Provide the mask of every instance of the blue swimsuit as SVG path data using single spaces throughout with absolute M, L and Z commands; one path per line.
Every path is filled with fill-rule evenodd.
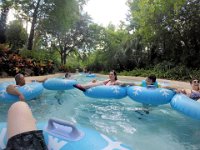
M 190 98 L 197 101 L 199 98 L 200 100 L 200 92 L 192 92 L 191 90 Z

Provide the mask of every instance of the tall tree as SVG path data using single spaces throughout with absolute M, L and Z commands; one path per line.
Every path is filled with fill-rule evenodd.
M 49 16 L 43 23 L 44 27 L 43 26 L 44 30 L 46 27 L 46 32 L 51 35 L 51 42 L 54 47 L 59 50 L 59 51 L 61 58 L 61 62 L 62 64 L 66 64 L 66 59 L 69 54 L 73 51 L 79 49 L 80 49 L 84 50 L 88 48 L 89 44 L 88 45 L 89 41 L 93 38 L 89 32 L 90 17 L 86 14 L 81 14 L 80 11 L 80 5 L 78 1 L 74 0 L 65 0 L 61 3 L 60 1 L 56 1 L 54 9 L 52 11 Z
M 23 27 L 22 23 L 20 21 L 16 20 L 15 20 L 11 22 L 10 23 L 7 27 L 6 32 L 7 41 L 9 44 L 11 48 L 11 50 L 15 50 L 19 48 L 22 48 L 26 42 L 27 40 L 27 35 L 26 31 Z
M 61 62 L 62 64 L 66 64 L 67 56 L 72 52 L 76 50 L 87 51 L 89 51 L 92 47 L 93 49 L 93 42 L 95 39 L 93 38 L 92 31 L 94 31 L 90 29 L 89 23 L 90 23 L 87 16 L 82 16 L 68 31 L 61 35 L 60 34 L 56 40 L 59 46 L 59 50 L 61 57 Z
M 165 60 L 173 62 L 175 64 L 179 63 L 187 66 L 194 67 L 189 64 L 189 60 L 191 51 L 195 44 L 193 43 L 198 43 L 198 39 L 196 35 L 199 31 L 197 26 L 199 26 L 199 11 L 199 1 L 195 0 L 171 0 L 167 1 L 163 0 L 136 0 L 128 2 L 131 9 L 132 16 L 132 20 L 135 24 L 134 28 L 137 34 L 141 36 L 144 44 L 148 51 L 149 59 L 149 64 L 153 65 Z M 198 44 L 195 45 L 196 49 L 200 49 L 199 48 Z M 191 33 L 192 31 L 195 36 L 193 38 Z M 192 44 L 190 44 L 192 39 L 195 39 Z M 192 51 L 196 54 L 200 54 L 194 51 Z M 177 55 L 180 56 L 177 59 Z
M 12 1 L 8 0 L 4 0 L 0 1 L 1 14 L 0 19 L 0 43 L 5 43 L 6 41 L 6 34 L 5 36 L 6 28 L 6 23 L 8 15 L 10 8 L 12 5 Z
M 36 29 L 43 19 L 48 18 L 52 20 L 56 18 L 49 18 L 50 14 L 52 16 L 53 10 L 57 9 L 58 12 L 59 8 L 60 8 L 61 11 L 66 12 L 67 10 L 62 9 L 62 7 L 68 7 L 70 11 L 71 10 L 73 10 L 70 7 L 74 8 L 73 7 L 71 2 L 81 4 L 77 6 L 81 8 L 81 5 L 86 4 L 84 3 L 88 0 L 69 0 L 67 3 L 66 0 L 61 1 L 53 0 L 31 0 L 33 1 L 27 0 L 15 0 L 16 8 L 18 8 L 18 10 L 22 10 L 22 13 L 26 13 L 28 19 L 29 17 L 31 21 L 31 28 L 28 40 L 27 49 L 32 50 L 33 45 L 34 35 Z M 61 18 L 63 17 L 67 17 L 65 13 L 65 15 L 59 18 L 57 18 L 57 21 L 65 24 L 64 21 L 66 18 Z M 71 12 L 67 11 L 69 16 L 74 13 L 75 12 Z M 61 30 L 60 32 L 62 32 Z
M 54 3 L 53 0 L 31 0 L 33 1 L 27 0 L 15 0 L 15 5 L 17 10 L 18 9 L 20 14 L 21 11 L 22 15 L 26 14 L 28 19 L 29 17 L 31 21 L 31 28 L 28 39 L 27 48 L 28 50 L 32 50 L 33 42 L 34 38 L 34 34 L 36 29 L 38 25 L 38 21 L 41 19 L 45 18 L 48 14 L 48 13 L 51 9 Z
M 36 24 L 38 17 L 39 9 L 41 5 L 41 0 L 36 1 L 33 5 L 33 10 L 32 19 L 31 28 L 28 40 L 27 48 L 28 50 L 32 50 L 34 36 L 34 32 L 35 30 Z M 33 0 L 32 2 L 34 2 Z

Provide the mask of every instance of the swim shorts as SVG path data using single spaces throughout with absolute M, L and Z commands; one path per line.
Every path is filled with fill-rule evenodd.
M 43 135 L 42 130 L 35 130 L 33 131 L 25 132 L 14 136 L 9 139 L 5 150 L 48 150 L 46 145 L 44 139 Z

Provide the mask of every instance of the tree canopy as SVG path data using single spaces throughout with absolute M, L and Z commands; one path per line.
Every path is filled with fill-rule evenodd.
M 42 49 L 51 52 L 53 51 L 60 55 L 60 61 L 62 65 L 77 64 L 73 66 L 86 67 L 92 70 L 97 71 L 115 69 L 118 71 L 128 70 L 129 71 L 140 68 L 158 68 L 161 70 L 171 69 L 179 66 L 179 68 L 199 69 L 200 43 L 200 8 L 200 2 L 196 0 L 127 0 L 127 4 L 129 8 L 129 12 L 127 15 L 127 22 L 123 22 L 117 27 L 111 24 L 106 27 L 95 24 L 87 13 L 83 12 L 83 6 L 88 2 L 85 0 L 65 0 L 61 1 L 53 0 L 17 0 L 10 2 L 3 0 L 1 3 L 1 18 L 0 31 L 2 36 L 1 41 L 5 42 L 6 37 L 5 34 L 7 29 L 11 30 L 12 23 L 6 28 L 5 22 L 8 12 L 11 7 L 18 10 L 18 18 L 31 22 L 31 28 L 27 42 L 27 49 L 31 50 L 38 49 Z M 7 41 L 12 45 L 16 45 L 14 41 L 7 37 Z M 17 48 L 23 48 L 25 44 L 17 46 Z M 74 62 L 66 61 L 69 60 Z

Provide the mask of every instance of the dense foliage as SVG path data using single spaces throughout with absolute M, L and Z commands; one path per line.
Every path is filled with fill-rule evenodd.
M 22 53 L 28 57 L 33 53 L 32 57 L 40 58 L 42 54 L 50 59 L 50 58 L 71 70 L 78 68 L 84 68 L 96 72 L 106 72 L 112 69 L 116 70 L 122 74 L 127 75 L 137 75 L 144 76 L 153 73 L 162 78 L 178 79 L 185 80 L 195 76 L 199 77 L 200 49 L 200 0 L 127 0 L 127 4 L 130 10 L 127 16 L 127 23 L 122 22 L 118 28 L 111 24 L 106 27 L 103 27 L 92 22 L 90 16 L 81 10 L 88 0 L 65 0 L 61 1 L 53 0 L 19 0 L 11 1 L 3 0 L 0 2 L 1 10 L 1 18 L 0 31 L 2 36 L 1 41 L 9 43 L 11 48 L 16 45 L 16 41 L 11 41 L 8 35 L 5 38 L 13 23 L 8 24 L 7 29 L 5 23 L 9 9 L 14 8 L 17 12 L 17 19 L 22 22 L 31 22 L 31 28 L 26 45 L 23 38 L 18 35 L 19 44 L 13 48 L 28 49 L 34 51 L 29 53 L 23 51 Z M 51 52 L 51 55 L 45 55 Z M 9 29 L 8 31 L 4 30 Z
M 193 76 L 197 76 L 200 77 L 198 74 L 200 59 L 200 36 L 198 36 L 200 33 L 199 25 L 200 27 L 200 1 L 194 0 L 172 0 L 168 1 L 162 0 L 133 0 L 128 2 L 130 9 L 129 25 L 124 28 L 113 30 L 108 27 L 105 34 L 107 35 L 105 42 L 108 47 L 104 48 L 104 52 L 96 52 L 97 58 L 93 61 L 92 68 L 100 68 L 97 66 L 102 66 L 101 70 L 108 70 L 111 68 L 120 71 L 124 71 L 124 75 L 128 70 L 130 75 L 140 75 L 145 76 L 151 73 L 155 73 L 158 77 L 174 79 L 188 79 Z M 103 57 L 99 59 L 104 61 L 98 61 L 99 57 Z
M 14 21 L 12 21 L 7 27 L 6 34 L 7 38 L 7 42 L 8 42 L 11 48 L 11 50 L 15 50 L 19 48 L 23 47 L 23 45 L 27 43 L 26 42 L 28 36 L 25 29 L 23 27 L 22 23 L 16 20 Z

